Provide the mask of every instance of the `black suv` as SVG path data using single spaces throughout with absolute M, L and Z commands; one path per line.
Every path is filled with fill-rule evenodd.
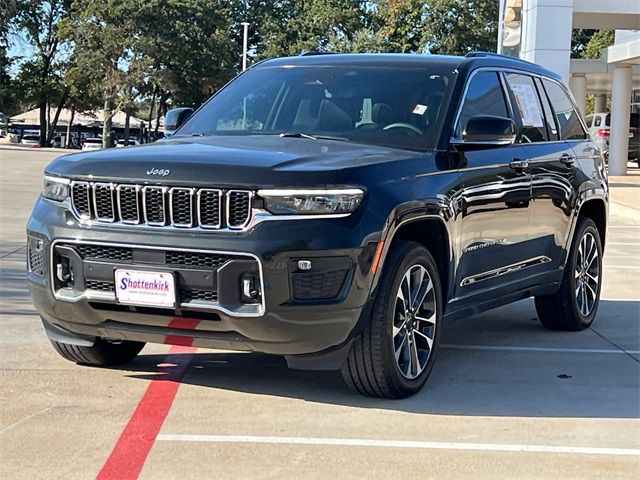
M 176 133 L 156 144 L 70 155 L 56 159 L 45 169 L 44 188 L 27 226 L 29 280 L 32 296 L 53 346 L 64 358 L 87 365 L 114 365 L 128 362 L 149 342 L 284 354 L 290 368 L 340 370 L 349 386 L 366 395 L 397 398 L 413 394 L 423 386 L 433 367 L 444 322 L 533 296 L 541 324 L 551 329 L 580 330 L 591 325 L 599 304 L 609 188 L 600 152 L 589 139 L 574 102 L 558 76 L 533 64 L 492 54 L 475 53 L 462 57 L 383 54 L 359 55 L 308 55 L 260 62 L 230 83 L 193 114 L 184 108 L 167 115 L 167 127 Z

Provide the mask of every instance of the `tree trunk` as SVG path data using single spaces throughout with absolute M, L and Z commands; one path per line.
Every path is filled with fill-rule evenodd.
M 67 130 L 65 144 L 65 148 L 69 149 L 70 148 L 71 140 L 71 131 L 74 118 L 75 114 L 75 102 L 73 102 L 71 106 L 71 114 L 68 126 L 67 125 Z
M 151 127 L 152 123 L 153 115 L 153 111 L 155 104 L 156 94 L 157 92 L 155 86 L 154 88 L 150 103 L 150 107 L 148 119 L 147 138 L 147 142 L 150 142 Z
M 156 114 L 156 122 L 154 130 L 154 137 L 156 137 L 158 133 L 159 127 L 160 119 L 166 107 L 166 101 L 168 96 L 168 92 L 163 92 L 160 97 Z
M 125 146 L 129 146 L 130 128 L 130 116 L 131 116 L 129 112 L 126 112 L 125 115 L 124 139 L 124 141 Z
M 50 122 L 50 125 L 47 138 L 47 144 L 50 145 L 53 139 L 54 133 L 58 123 L 59 117 L 68 97 L 68 89 L 65 89 L 62 95 L 52 122 Z
M 102 148 L 111 148 L 111 140 L 112 118 L 112 100 L 109 95 L 107 95 L 104 102 L 103 121 L 103 137 Z
M 47 104 L 46 97 L 42 96 L 39 100 L 38 104 L 39 110 L 39 123 L 40 121 L 39 130 L 39 143 L 40 147 L 46 146 L 47 126 Z

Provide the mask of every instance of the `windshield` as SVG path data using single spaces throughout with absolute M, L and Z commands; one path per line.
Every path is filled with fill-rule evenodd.
M 323 66 L 265 67 L 247 71 L 210 100 L 178 130 L 177 135 L 275 135 L 311 137 L 331 137 L 335 139 L 403 148 L 426 150 L 435 146 L 444 98 L 448 98 L 447 89 L 452 84 L 450 72 L 441 67 L 430 65 L 423 68 L 400 68 Z

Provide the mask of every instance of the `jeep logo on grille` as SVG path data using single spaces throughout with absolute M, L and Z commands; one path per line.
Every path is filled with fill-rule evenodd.
M 171 169 L 165 169 L 151 168 L 147 170 L 146 174 L 148 175 L 167 176 L 171 173 Z

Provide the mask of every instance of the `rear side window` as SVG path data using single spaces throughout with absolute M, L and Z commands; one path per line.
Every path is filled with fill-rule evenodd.
M 593 126 L 597 127 L 601 126 L 602 120 L 603 119 L 599 116 L 595 117 Z
M 471 117 L 478 115 L 487 115 L 505 117 L 509 117 L 505 99 L 501 84 L 497 72 L 480 72 L 472 77 L 468 86 L 461 112 L 456 133 L 457 137 L 460 137 L 465 128 L 468 121 Z
M 567 94 L 562 87 L 558 84 L 544 78 L 543 83 L 548 96 L 555 113 L 561 139 L 564 140 L 570 140 L 587 139 L 586 133 L 579 118 L 579 115 Z
M 521 138 L 523 143 L 530 143 L 546 141 L 546 131 L 542 107 L 533 80 L 530 76 L 518 74 L 510 73 L 506 75 L 507 77 L 507 82 L 512 93 L 515 99 L 517 108 L 522 122 Z
M 591 116 L 589 116 L 585 118 L 585 121 L 588 128 L 591 128 L 593 123 L 593 119 L 595 119 Z
M 559 139 L 557 126 L 552 109 L 546 94 L 543 87 L 540 78 L 535 78 L 535 84 L 537 88 L 539 96 L 542 102 L 547 130 L 547 136 L 550 141 L 556 141 Z

